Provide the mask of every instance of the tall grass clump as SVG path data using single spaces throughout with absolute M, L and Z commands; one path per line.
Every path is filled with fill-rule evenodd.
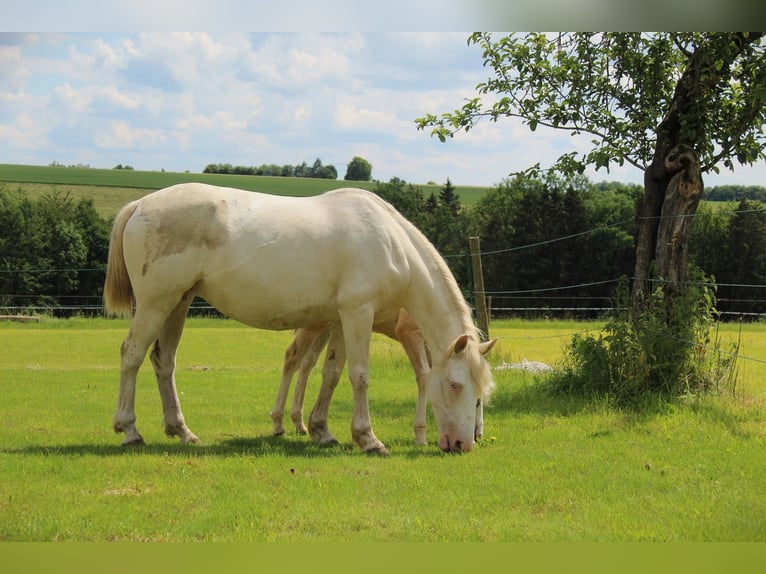
M 618 286 L 615 307 L 603 331 L 597 335 L 575 335 L 565 350 L 562 366 L 550 379 L 554 390 L 596 396 L 607 396 L 621 406 L 639 407 L 649 399 L 656 398 L 672 400 L 681 396 L 711 393 L 734 394 L 736 387 L 736 363 L 738 343 L 732 344 L 730 352 L 719 349 L 718 317 L 714 287 L 698 271 L 684 288 L 670 293 L 662 285 L 654 289 L 645 307 L 636 315 L 632 314 L 627 281 Z

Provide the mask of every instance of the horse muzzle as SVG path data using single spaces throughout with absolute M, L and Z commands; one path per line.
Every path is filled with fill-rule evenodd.
M 473 439 L 465 440 L 461 440 L 455 437 L 451 437 L 445 434 L 441 436 L 438 444 L 440 449 L 445 452 L 462 453 L 471 451 L 473 446 Z

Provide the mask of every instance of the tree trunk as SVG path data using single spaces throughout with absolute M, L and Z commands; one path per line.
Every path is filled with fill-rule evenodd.
M 688 258 L 688 238 L 692 221 L 703 192 L 703 186 L 698 159 L 693 150 L 684 144 L 673 148 L 666 158 L 665 165 L 671 178 L 666 191 L 660 216 L 655 249 L 656 274 L 664 283 L 666 290 L 682 289 L 687 278 Z
M 698 158 L 690 146 L 679 144 L 672 148 L 666 156 L 661 169 L 647 170 L 645 177 L 645 194 L 639 209 L 640 219 L 639 234 L 637 243 L 635 275 L 633 289 L 633 312 L 636 317 L 644 307 L 647 296 L 652 289 L 651 280 L 658 279 L 667 293 L 671 294 L 683 289 L 688 273 L 688 240 L 692 222 L 704 190 Z

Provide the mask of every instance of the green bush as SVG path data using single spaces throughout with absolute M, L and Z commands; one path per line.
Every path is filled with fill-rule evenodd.
M 575 335 L 565 352 L 563 366 L 550 378 L 554 390 L 591 395 L 606 395 L 622 406 L 639 406 L 652 397 L 674 398 L 690 394 L 735 392 L 737 344 L 728 352 L 718 349 L 716 300 L 714 289 L 701 273 L 695 272 L 693 278 L 684 288 L 670 293 L 662 286 L 656 287 L 643 311 L 636 318 L 631 315 L 627 283 L 623 282 L 618 288 L 617 304 L 602 333 L 595 335 Z

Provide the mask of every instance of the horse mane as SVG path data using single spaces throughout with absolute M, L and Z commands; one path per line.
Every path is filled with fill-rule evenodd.
M 486 404 L 495 388 L 495 384 L 488 364 L 479 351 L 478 344 L 482 339 L 480 331 L 474 322 L 471 309 L 464 297 L 451 270 L 442 256 L 435 247 L 420 230 L 389 203 L 377 195 L 371 192 L 367 192 L 373 198 L 386 208 L 407 234 L 412 244 L 425 261 L 432 264 L 439 276 L 443 281 L 451 300 L 451 306 L 459 312 L 463 330 L 475 344 L 466 346 L 465 351 L 472 377 L 476 383 L 482 399 Z
M 479 331 L 473 321 L 471 310 L 463 295 L 451 270 L 442 256 L 435 247 L 419 229 L 405 217 L 392 205 L 372 192 L 366 192 L 386 208 L 405 231 L 412 244 L 425 262 L 433 264 L 436 271 L 446 287 L 453 307 L 460 312 L 461 321 L 466 334 L 476 341 L 480 340 Z
M 491 396 L 495 389 L 495 384 L 489 364 L 483 357 L 479 351 L 478 345 L 468 345 L 465 351 L 471 373 L 472 380 L 476 382 L 481 398 L 485 405 L 489 404 Z

